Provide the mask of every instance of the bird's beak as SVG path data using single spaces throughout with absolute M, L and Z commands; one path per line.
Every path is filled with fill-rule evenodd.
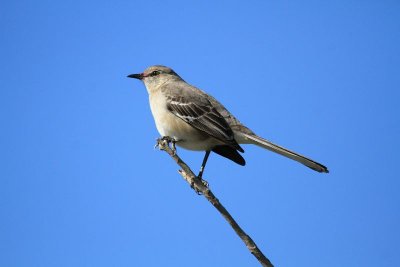
M 133 74 L 126 76 L 129 78 L 133 78 L 137 79 L 142 80 L 144 76 L 143 73 L 139 73 L 141 74 Z

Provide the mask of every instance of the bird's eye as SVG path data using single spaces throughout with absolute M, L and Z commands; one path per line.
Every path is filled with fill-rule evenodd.
M 155 76 L 160 74 L 160 71 L 153 71 L 151 74 L 151 76 Z

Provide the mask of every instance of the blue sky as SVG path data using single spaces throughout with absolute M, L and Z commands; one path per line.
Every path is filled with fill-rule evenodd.
M 0 203 L 0 266 L 16 267 L 113 266 L 259 266 L 257 262 L 222 218 L 204 198 L 197 196 L 177 173 L 178 166 L 164 153 L 153 149 L 158 134 L 149 110 L 146 90 L 140 82 L 125 78 L 128 74 L 140 72 L 150 65 L 159 64 L 170 66 L 186 80 L 216 97 L 244 123 L 261 136 L 306 155 L 328 166 L 331 172 L 326 175 L 314 172 L 297 163 L 254 146 L 245 146 L 246 167 L 242 167 L 214 154 L 210 158 L 204 177 L 221 201 L 276 266 L 400 266 L 400 204 L 398 171 L 400 75 L 400 5 L 398 1 L 307 1 L 295 3 L 291 1 L 229 1 L 194 3 L 183 1 L 16 1 L 0 2 L 0 144 L 1 148 Z M 204 154 L 180 149 L 179 154 L 196 172 Z

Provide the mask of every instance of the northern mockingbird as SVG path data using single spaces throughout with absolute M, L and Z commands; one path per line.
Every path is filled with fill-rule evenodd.
M 294 160 L 316 171 L 328 173 L 328 169 L 323 165 L 308 158 L 273 143 L 259 136 L 242 124 L 220 103 L 214 98 L 203 91 L 187 83 L 175 72 L 171 68 L 159 65 L 148 67 L 143 73 L 127 75 L 130 78 L 135 78 L 143 81 L 149 94 L 150 105 L 157 129 L 162 137 L 167 137 L 175 144 L 189 150 L 205 151 L 205 156 L 198 177 L 201 179 L 208 157 L 211 151 L 229 159 L 240 165 L 245 166 L 245 160 L 238 152 L 245 152 L 239 144 L 254 144 Z

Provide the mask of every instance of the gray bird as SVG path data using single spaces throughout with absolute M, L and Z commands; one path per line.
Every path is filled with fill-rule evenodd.
M 198 177 L 201 179 L 207 160 L 211 151 L 229 159 L 240 165 L 245 166 L 245 159 L 238 152 L 245 152 L 239 144 L 254 144 L 294 160 L 318 172 L 323 172 L 328 173 L 328 169 L 323 165 L 299 154 L 277 145 L 259 136 L 242 124 L 220 103 L 213 97 L 201 90 L 187 83 L 174 71 L 169 67 L 158 65 L 147 68 L 143 73 L 127 75 L 130 78 L 135 78 L 143 81 L 149 94 L 150 105 L 157 129 L 162 137 L 167 137 L 179 146 L 189 150 L 205 151 L 205 155 L 203 161 Z

